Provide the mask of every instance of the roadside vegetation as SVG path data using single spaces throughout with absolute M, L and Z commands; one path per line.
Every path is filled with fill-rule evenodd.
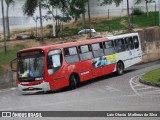
M 95 29 L 98 32 L 107 32 L 105 31 L 113 32 L 116 30 L 126 30 L 128 29 L 128 25 L 127 23 L 128 17 L 126 16 L 122 16 L 124 17 L 113 17 L 108 20 L 106 19 L 108 18 L 92 18 L 91 21 L 91 28 Z M 149 12 L 149 16 L 147 16 L 142 12 L 139 11 L 139 12 L 136 11 L 135 15 L 134 15 L 132 20 L 133 24 L 133 28 L 141 28 L 145 27 L 154 26 L 158 24 L 158 17 L 154 17 L 159 13 L 151 12 Z M 6 54 L 5 55 L 3 49 L 0 49 L 0 59 L 0 73 L 3 73 L 1 72 L 6 71 L 6 68 L 4 71 L 4 65 L 8 64 L 9 66 L 9 62 L 16 57 L 16 52 L 21 49 L 29 47 L 27 45 L 23 44 L 18 44 L 13 47 L 9 47 L 9 48 Z M 64 24 L 63 29 L 64 30 L 59 32 L 59 37 L 66 36 L 72 36 L 79 33 L 78 32 L 79 30 L 84 29 L 82 23 L 83 23 L 82 20 L 77 20 L 77 22 L 69 23 Z M 34 28 L 33 29 L 14 31 L 11 33 L 11 37 L 12 39 L 16 39 L 16 36 L 21 35 L 36 36 L 36 32 Z M 49 25 L 44 28 L 45 33 L 44 36 L 47 38 L 51 38 L 52 36 L 52 27 L 53 26 Z M 53 37 L 51 40 L 55 41 Z M 86 20 L 86 25 L 87 25 L 87 21 Z M 87 29 L 88 26 L 86 26 Z M 33 40 L 32 38 L 31 41 Z M 38 31 L 40 31 L 39 29 Z M 45 40 L 47 40 L 46 38 Z M 48 27 L 49 26 L 51 27 Z
M 3 51 L 0 51 L 0 57 L 1 55 L 0 64 L 5 64 L 9 63 L 12 59 L 16 58 L 16 53 L 17 51 L 22 49 L 26 47 L 25 46 L 21 44 L 18 44 L 16 45 L 12 48 L 9 49 L 5 55 Z
M 25 48 L 25 45 L 21 44 L 18 44 L 13 47 L 8 49 L 7 53 L 5 55 L 3 51 L 4 50 L 0 50 L 0 74 L 1 74 L 7 70 L 9 69 L 9 65 L 10 61 L 14 59 L 15 57 L 16 59 L 16 52 L 20 50 Z
M 160 68 L 158 69 L 157 69 L 150 71 L 146 73 L 141 77 L 143 81 L 154 83 L 160 83 Z
M 117 30 L 127 30 L 128 28 L 128 21 L 127 23 L 128 17 L 126 16 L 122 16 L 124 17 L 114 17 L 109 20 L 107 20 L 107 18 L 100 19 L 96 18 L 91 20 L 91 28 L 95 29 L 97 32 L 112 31 L 110 32 Z M 154 13 L 156 12 L 149 12 L 149 16 L 146 16 L 146 14 L 142 12 L 141 14 L 137 13 L 134 14 L 136 15 L 133 15 L 132 19 L 131 19 L 133 27 L 134 28 L 141 28 L 145 27 L 154 26 L 158 25 L 158 12 Z M 82 21 L 78 21 L 76 24 L 69 27 L 68 26 L 66 27 L 64 26 L 63 33 L 64 37 L 66 35 L 72 35 L 77 34 L 79 30 L 84 29 L 86 29 L 82 27 Z M 86 28 L 89 28 L 89 26 L 86 26 Z

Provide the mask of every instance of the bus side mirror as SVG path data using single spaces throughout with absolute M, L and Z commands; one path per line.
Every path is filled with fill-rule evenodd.
M 16 58 L 11 61 L 10 62 L 11 71 L 16 72 L 17 71 L 16 67 L 17 69 L 17 58 Z

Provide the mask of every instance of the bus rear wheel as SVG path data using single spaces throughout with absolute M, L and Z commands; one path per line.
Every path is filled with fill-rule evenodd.
M 122 62 L 118 62 L 117 65 L 116 69 L 117 69 L 116 73 L 118 74 L 116 75 L 122 75 L 124 72 L 124 66 Z
M 76 75 L 71 75 L 69 80 L 69 84 L 71 89 L 76 89 L 78 86 L 78 77 L 77 79 Z

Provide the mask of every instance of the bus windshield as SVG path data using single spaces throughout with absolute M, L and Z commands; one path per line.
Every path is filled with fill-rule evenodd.
M 38 80 L 42 80 L 44 76 L 44 56 L 40 55 L 36 56 L 29 57 L 21 58 L 18 61 L 18 77 L 20 81 L 25 81 Z

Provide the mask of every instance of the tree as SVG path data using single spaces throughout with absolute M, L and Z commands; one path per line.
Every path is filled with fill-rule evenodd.
M 153 2 L 155 0 L 136 0 L 135 4 L 139 4 L 143 2 L 144 1 L 145 1 L 146 5 L 146 11 L 147 17 L 149 15 L 148 10 L 148 3 Z
M 41 30 L 41 42 L 43 39 L 43 35 L 44 37 L 43 33 L 43 29 L 42 14 L 42 10 L 41 12 L 42 8 L 42 2 L 44 2 L 44 0 L 26 0 L 24 5 L 23 6 L 23 10 L 24 14 L 26 14 L 28 16 L 33 16 L 37 7 L 39 7 L 40 22 Z
M 123 0 L 102 0 L 104 1 L 100 4 L 103 5 L 107 5 L 105 4 L 109 5 L 113 3 L 115 3 L 116 6 L 119 6 L 122 1 Z
M 2 16 L 3 24 L 3 29 L 4 43 L 4 52 L 6 53 L 7 52 L 6 41 L 6 36 L 5 23 L 4 13 L 4 9 L 3 0 L 1 0 Z
M 74 18 L 75 18 L 76 21 L 80 16 L 81 14 L 85 14 L 86 10 L 85 8 L 86 4 L 88 1 L 89 0 L 71 0 L 70 5 L 70 15 Z
M 53 36 L 58 36 L 58 34 L 60 30 L 61 23 L 59 22 L 61 21 L 65 19 L 65 20 L 68 19 L 66 20 L 70 19 L 68 14 L 67 14 L 69 3 L 70 0 L 45 0 L 45 3 L 43 5 L 44 8 L 48 9 L 48 14 L 51 14 L 52 15 L 53 23 Z M 57 10 L 57 9 L 61 10 L 61 11 L 63 14 L 63 16 L 57 15 L 57 11 L 55 16 L 54 11 L 54 10 L 58 11 Z M 54 24 L 55 22 L 56 20 L 56 25 Z
M 10 31 L 9 18 L 9 8 L 11 4 L 13 5 L 14 4 L 14 0 L 5 0 L 6 6 L 7 6 L 6 11 L 6 18 L 7 32 L 7 39 L 10 40 Z

